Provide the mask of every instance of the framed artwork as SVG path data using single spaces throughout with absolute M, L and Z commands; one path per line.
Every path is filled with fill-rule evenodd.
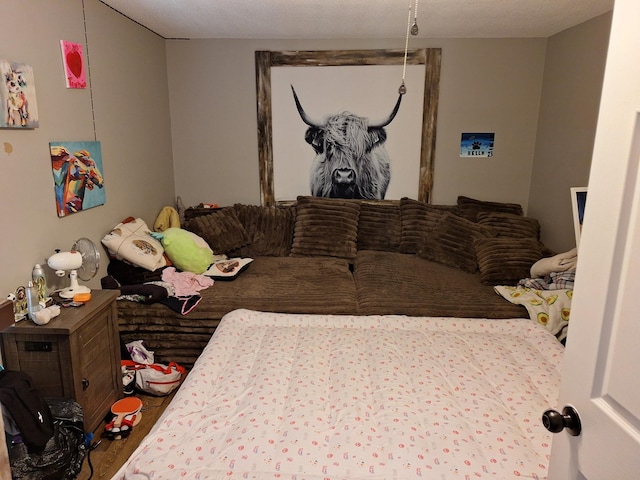
M 584 217 L 587 195 L 587 187 L 573 187 L 570 189 L 571 193 L 571 197 L 573 217 L 574 228 L 576 243 L 576 247 L 578 247 L 580 242 L 581 233 Z
M 32 67 L 26 64 L 18 63 L 0 59 L 0 73 L 2 77 L 2 82 L 0 88 L 0 102 L 1 106 L 0 127 L 5 128 L 20 128 L 24 129 L 35 128 L 39 126 L 39 121 L 34 77 Z
M 55 193 L 56 208 L 59 218 L 72 214 L 97 206 L 105 204 L 106 200 L 100 142 L 94 141 L 84 142 L 51 142 L 49 145 Z
M 85 89 L 87 85 L 86 78 L 83 55 L 83 49 L 82 44 L 61 40 L 61 48 L 65 77 L 66 87 L 74 89 Z
M 256 70 L 260 187 L 263 206 L 292 202 L 300 195 L 379 200 L 397 200 L 406 196 L 428 202 L 432 190 L 441 54 L 441 48 L 409 50 L 407 57 L 407 67 L 403 70 L 404 50 L 290 51 L 259 51 L 255 52 Z M 403 96 L 398 93 L 404 71 L 407 91 Z

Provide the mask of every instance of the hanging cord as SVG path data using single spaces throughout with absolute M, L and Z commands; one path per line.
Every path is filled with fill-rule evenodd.
M 86 18 L 85 1 L 82 1 L 83 13 L 83 17 L 85 40 L 85 44 L 87 63 L 87 75 L 91 106 L 93 125 L 94 141 L 97 141 L 97 137 L 95 115 L 91 73 L 89 47 Z
M 418 4 L 419 0 L 415 0 L 414 15 L 414 21 L 410 31 L 411 35 L 415 36 L 419 34 L 419 29 L 417 24 L 418 8 Z
M 405 84 L 406 72 L 408 49 L 409 37 L 411 26 L 411 19 L 412 5 L 411 0 L 409 0 L 409 4 L 407 22 L 407 26 L 405 42 L 404 55 L 403 65 L 402 80 L 401 84 L 398 91 L 400 95 L 404 95 L 407 91 Z

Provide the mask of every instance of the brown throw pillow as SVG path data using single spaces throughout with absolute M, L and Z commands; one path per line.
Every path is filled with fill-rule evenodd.
M 489 226 L 495 229 L 498 233 L 498 237 L 525 238 L 530 238 L 539 239 L 540 231 L 540 225 L 537 219 L 508 213 L 494 212 L 481 212 L 477 214 L 477 223 L 483 225 Z
M 490 227 L 477 224 L 459 216 L 447 212 L 438 223 L 432 232 L 424 242 L 418 252 L 419 257 L 454 267 L 469 273 L 477 272 L 478 266 L 474 242 L 477 239 L 497 236 L 496 231 Z
M 310 197 L 306 196 L 297 198 L 297 210 L 291 256 L 327 256 L 355 260 L 357 249 L 357 233 L 360 204 L 352 201 L 319 197 Z
M 233 208 L 227 207 L 210 214 L 193 218 L 185 223 L 184 228 L 203 238 L 210 246 L 214 254 L 226 254 L 230 251 L 241 247 L 247 245 L 250 241 L 248 234 L 240 222 Z
M 402 222 L 401 233 L 401 238 L 399 250 L 401 253 L 414 254 L 418 252 L 425 240 L 433 230 L 444 214 L 457 208 L 456 206 L 448 206 L 432 205 L 405 197 L 400 200 L 400 206 Z
M 484 285 L 516 285 L 520 279 L 529 278 L 531 266 L 543 257 L 539 242 L 532 238 L 487 238 L 474 240 L 481 281 Z
M 242 257 L 267 256 L 289 256 L 292 242 L 295 222 L 295 206 L 291 205 L 285 206 L 265 206 L 236 204 L 232 207 L 248 235 L 250 243 L 232 252 L 231 255 Z
M 367 203 L 361 203 L 359 217 L 357 236 L 357 246 L 358 250 L 373 250 L 397 252 L 400 246 L 401 234 L 401 221 L 400 206 L 396 203 L 381 203 L 377 204 Z
M 481 212 L 495 212 L 510 213 L 516 215 L 523 215 L 523 210 L 521 205 L 513 203 L 492 202 L 479 200 L 463 196 L 458 196 L 457 203 L 460 215 L 467 219 L 475 222 L 477 219 L 477 214 Z

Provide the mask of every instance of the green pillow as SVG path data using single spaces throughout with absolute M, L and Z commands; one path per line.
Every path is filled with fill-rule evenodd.
M 202 238 L 195 234 L 184 229 L 172 227 L 167 229 L 163 232 L 153 232 L 150 234 L 161 242 L 166 254 L 174 265 L 179 270 L 200 274 L 204 273 L 213 262 L 214 258 L 212 250 L 209 246 Z

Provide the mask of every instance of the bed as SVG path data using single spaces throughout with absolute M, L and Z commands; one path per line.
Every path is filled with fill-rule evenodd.
M 161 418 L 114 479 L 236 479 L 405 479 L 546 478 L 551 439 L 539 420 L 543 410 L 556 407 L 563 347 L 546 329 L 528 319 L 493 320 L 395 316 L 298 315 L 236 310 L 226 315 Z

